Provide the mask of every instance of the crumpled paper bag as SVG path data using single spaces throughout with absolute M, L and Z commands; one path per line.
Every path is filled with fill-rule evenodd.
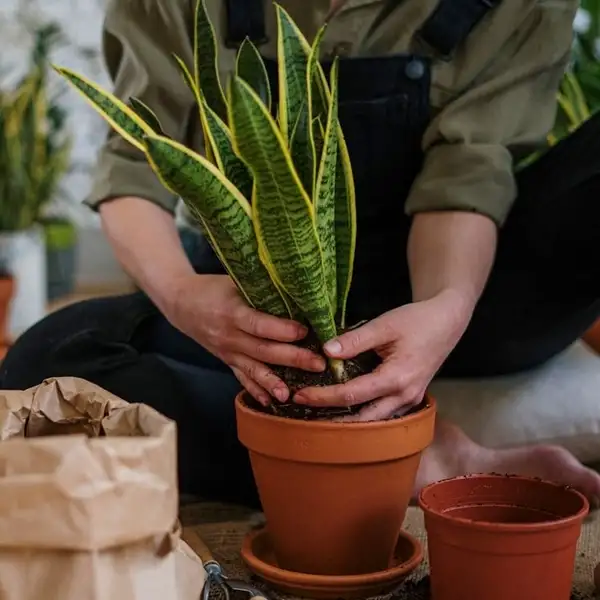
M 204 583 L 205 573 L 201 561 L 180 538 L 176 458 L 176 425 L 148 406 L 128 403 L 84 380 L 66 377 L 46 380 L 38 386 L 25 391 L 0 391 L 0 600 L 198 600 Z

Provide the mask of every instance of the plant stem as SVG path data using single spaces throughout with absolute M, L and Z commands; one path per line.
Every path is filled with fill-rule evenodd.
M 346 370 L 344 360 L 329 358 L 328 360 L 330 369 L 333 374 L 336 381 L 340 383 L 346 382 L 348 378 Z

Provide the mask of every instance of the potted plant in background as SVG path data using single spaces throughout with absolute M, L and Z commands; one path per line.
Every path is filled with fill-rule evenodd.
M 311 47 L 285 10 L 276 5 L 279 34 L 279 118 L 275 120 L 266 68 L 257 49 L 247 39 L 239 50 L 235 72 L 225 92 L 218 78 L 215 35 L 202 0 L 196 9 L 194 70 L 175 58 L 197 101 L 207 147 L 206 158 L 166 136 L 152 109 L 133 97 L 127 104 L 73 71 L 57 68 L 126 140 L 142 151 L 165 186 L 180 196 L 195 216 L 216 253 L 249 304 L 262 311 L 303 321 L 310 327 L 308 342 L 316 350 L 347 327 L 345 309 L 352 276 L 356 230 L 352 169 L 337 113 L 337 62 L 333 66 L 328 80 L 318 60 L 322 29 Z M 262 408 L 243 393 L 236 400 L 239 440 L 248 447 L 268 526 L 248 552 L 259 552 L 266 539 L 272 545 L 279 567 L 304 574 L 305 579 L 326 578 L 316 585 L 340 585 L 340 577 L 353 586 L 369 585 L 393 586 L 405 573 L 394 556 L 422 451 L 433 438 L 435 403 L 429 397 L 409 415 L 388 422 L 346 423 L 332 419 L 340 413 L 326 408 L 310 413 L 291 402 Z M 281 373 L 293 391 L 305 386 L 348 380 L 372 368 L 367 356 L 355 361 L 330 361 L 328 372 L 317 376 L 288 369 Z M 416 542 L 407 546 L 415 559 L 420 554 Z M 374 580 L 369 572 L 382 571 Z
M 9 317 L 9 337 L 15 337 L 45 315 L 47 306 L 46 247 L 44 230 L 40 225 L 43 212 L 54 197 L 61 179 L 68 169 L 70 149 L 70 141 L 64 129 L 64 116 L 56 102 L 56 98 L 51 98 L 48 91 L 47 80 L 50 51 L 60 39 L 60 31 L 57 26 L 51 24 L 36 30 L 28 71 L 15 88 L 1 93 L 0 98 L 0 217 L 1 259 L 15 278 L 15 294 Z
M 10 345 L 10 338 L 8 334 L 8 316 L 14 294 L 14 278 L 4 261 L 0 260 L 0 360 L 3 359 Z M 0 240 L 0 257 L 2 254 L 2 245 Z
M 594 114 L 599 102 L 592 97 L 592 101 L 588 100 L 588 95 L 593 95 L 594 86 L 593 84 L 594 78 L 586 78 L 585 74 L 594 69 L 596 76 L 600 75 L 600 63 L 596 60 L 585 69 L 580 63 L 579 71 L 588 85 L 584 87 L 575 73 L 570 71 L 565 74 L 558 96 L 558 102 L 559 108 L 554 129 L 547 139 L 550 147 L 554 145 L 560 140 L 577 129 Z M 600 318 L 585 332 L 582 339 L 595 352 L 600 353 Z M 596 79 L 596 90 L 600 89 L 598 83 Z M 585 40 L 579 42 L 584 45 Z

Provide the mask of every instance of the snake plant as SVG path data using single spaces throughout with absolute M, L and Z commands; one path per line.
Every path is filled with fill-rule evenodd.
M 51 25 L 37 30 L 29 70 L 16 89 L 0 91 L 0 231 L 16 231 L 28 228 L 39 219 L 42 209 L 52 200 L 61 179 L 68 169 L 71 145 L 65 133 L 65 113 L 53 97 L 49 96 L 46 79 L 49 53 L 56 42 L 58 33 L 55 26 Z
M 168 137 L 152 109 L 137 98 L 120 100 L 88 79 L 68 69 L 55 67 L 91 104 L 119 134 L 143 153 L 163 185 L 181 198 L 195 218 L 245 300 L 254 308 L 270 314 L 305 321 L 323 345 L 346 327 L 346 305 L 352 278 L 356 233 L 355 194 L 350 160 L 338 118 L 338 66 L 335 60 L 328 79 L 318 59 L 324 27 L 310 45 L 285 9 L 275 4 L 278 29 L 278 118 L 273 118 L 272 92 L 263 59 L 255 46 L 246 39 L 239 49 L 234 72 L 224 88 L 219 76 L 217 40 L 203 0 L 198 0 L 195 13 L 194 42 L 194 65 L 188 65 L 179 57 L 173 58 L 196 101 L 205 141 L 204 155 Z M 338 382 L 349 378 L 343 361 L 330 360 L 330 368 Z

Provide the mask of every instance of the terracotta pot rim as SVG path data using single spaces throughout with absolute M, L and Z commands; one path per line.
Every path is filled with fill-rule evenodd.
M 399 425 L 404 426 L 423 419 L 432 412 L 436 411 L 437 402 L 428 392 L 423 399 L 428 402 L 416 412 L 406 416 L 382 421 L 354 422 L 340 422 L 325 420 L 308 420 L 294 419 L 272 415 L 260 412 L 248 406 L 243 400 L 247 393 L 244 389 L 234 398 L 239 410 L 252 418 L 284 423 L 289 424 L 293 423 L 297 428 L 305 428 L 325 430 L 340 429 L 347 429 L 351 428 L 358 431 L 377 429 L 390 429 L 398 427 Z
M 261 577 L 265 577 L 283 582 L 287 585 L 300 586 L 328 587 L 373 585 L 388 580 L 390 575 L 397 576 L 403 573 L 409 574 L 423 561 L 423 547 L 420 541 L 403 530 L 399 532 L 398 541 L 402 538 L 410 543 L 412 547 L 411 555 L 402 562 L 390 568 L 374 572 L 355 575 L 323 575 L 297 572 L 281 568 L 275 565 L 266 562 L 255 555 L 252 547 L 254 539 L 258 536 L 265 534 L 265 528 L 260 528 L 249 533 L 243 540 L 241 552 L 243 559 L 251 570 L 261 573 Z
M 449 478 L 432 483 L 424 487 L 419 493 L 418 504 L 427 517 L 433 517 L 438 520 L 467 529 L 482 531 L 504 532 L 509 533 L 519 532 L 523 533 L 532 532 L 549 531 L 569 526 L 575 521 L 582 520 L 589 513 L 589 503 L 586 497 L 574 488 L 543 479 L 509 474 L 505 475 L 493 473 L 477 473 L 473 474 Z M 508 477 L 515 481 L 524 481 L 542 486 L 550 486 L 564 493 L 577 497 L 581 503 L 581 508 L 573 514 L 547 521 L 532 523 L 507 523 L 489 522 L 448 515 L 443 510 L 433 509 L 425 499 L 428 492 L 437 487 L 441 487 L 447 483 L 462 480 L 506 479 Z M 499 504 L 490 502 L 489 506 Z

